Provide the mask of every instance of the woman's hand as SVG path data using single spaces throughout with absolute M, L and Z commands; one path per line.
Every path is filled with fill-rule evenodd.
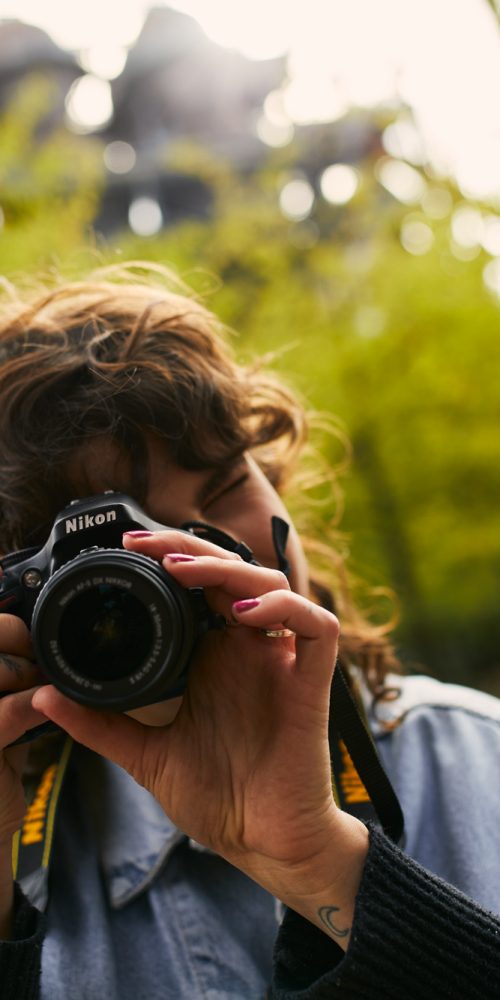
M 27 754 L 27 746 L 19 746 L 5 750 L 6 746 L 21 736 L 29 729 L 45 721 L 31 705 L 35 685 L 40 679 L 40 673 L 32 661 L 32 651 L 29 630 L 19 618 L 6 614 L 0 614 L 0 937 L 7 938 L 10 933 L 10 918 L 12 903 L 12 837 L 22 824 L 26 806 L 21 777 Z
M 91 711 L 67 699 L 51 687 L 40 688 L 33 703 L 80 742 L 120 764 L 154 794 L 172 820 L 191 837 L 216 851 L 286 902 L 312 918 L 321 905 L 339 910 L 352 904 L 366 849 L 365 827 L 338 811 L 332 793 L 327 731 L 331 680 L 337 653 L 338 623 L 333 615 L 291 591 L 285 577 L 277 571 L 254 566 L 208 542 L 174 531 L 162 531 L 145 538 L 124 537 L 124 547 L 157 558 L 183 587 L 203 587 L 208 604 L 231 624 L 223 631 L 208 633 L 199 644 L 190 669 L 188 685 L 179 712 L 169 727 L 152 729 L 124 715 Z M 296 636 L 270 639 L 262 629 L 289 628 Z

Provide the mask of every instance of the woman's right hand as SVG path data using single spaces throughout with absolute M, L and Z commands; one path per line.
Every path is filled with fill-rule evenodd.
M 12 838 L 21 825 L 24 817 L 26 807 L 21 777 L 28 750 L 27 744 L 4 749 L 28 730 L 47 720 L 32 708 L 31 701 L 35 687 L 40 681 L 40 672 L 32 660 L 33 654 L 29 630 L 20 618 L 7 614 L 0 614 L 0 937 L 6 938 L 10 937 L 10 919 L 12 903 Z

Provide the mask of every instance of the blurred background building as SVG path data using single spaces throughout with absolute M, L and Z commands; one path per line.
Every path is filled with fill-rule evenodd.
M 15 20 L 0 22 L 0 108 L 6 108 L 23 79 L 40 74 L 51 86 L 51 104 L 36 127 L 44 134 L 61 127 L 102 141 L 106 180 L 95 221 L 95 229 L 107 237 L 129 226 L 140 235 L 151 235 L 185 217 L 208 218 L 214 197 L 209 183 L 197 175 L 178 170 L 171 161 L 184 144 L 194 143 L 219 162 L 225 162 L 235 174 L 248 175 L 264 166 L 271 149 L 294 142 L 294 160 L 301 179 L 285 194 L 284 209 L 300 216 L 326 167 L 338 160 L 353 165 L 371 152 L 381 151 L 380 128 L 374 115 L 346 117 L 332 129 L 330 121 L 293 125 L 283 106 L 282 91 L 287 81 L 286 55 L 258 61 L 212 42 L 192 16 L 164 6 L 148 10 L 141 32 L 129 50 L 122 71 L 109 82 L 86 72 L 74 55 L 58 46 L 44 30 Z
M 73 54 L 59 47 L 45 31 L 38 27 L 14 20 L 0 22 L 0 112 L 5 109 L 25 77 L 34 73 L 43 75 L 54 84 L 52 103 L 40 127 L 45 131 L 54 128 L 63 121 L 65 113 L 65 101 L 72 84 L 82 74 L 82 70 Z

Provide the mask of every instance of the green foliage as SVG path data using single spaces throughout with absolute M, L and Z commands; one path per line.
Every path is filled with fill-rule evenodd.
M 102 181 L 101 152 L 98 143 L 72 134 L 62 128 L 49 132 L 43 123 L 54 102 L 53 84 L 42 77 L 32 76 L 20 87 L 0 120 L 0 206 L 3 225 L 0 231 L 0 272 L 12 279 L 18 274 L 43 271 L 67 262 L 81 249 L 83 241 L 92 244 L 91 226 L 99 200 Z

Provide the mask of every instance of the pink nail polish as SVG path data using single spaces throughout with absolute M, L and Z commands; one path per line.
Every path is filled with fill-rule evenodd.
M 151 537 L 153 534 L 153 532 L 145 530 L 137 530 L 133 531 L 128 531 L 124 533 L 124 537 L 127 536 L 135 539 L 138 538 L 142 538 Z
M 195 556 L 189 554 L 177 553 L 170 553 L 165 556 L 166 560 L 176 563 L 188 562 L 195 561 Z
M 244 612 L 249 610 L 258 606 L 261 602 L 259 598 L 253 598 L 251 599 L 247 599 L 234 602 L 232 606 L 234 610 L 238 613 Z

